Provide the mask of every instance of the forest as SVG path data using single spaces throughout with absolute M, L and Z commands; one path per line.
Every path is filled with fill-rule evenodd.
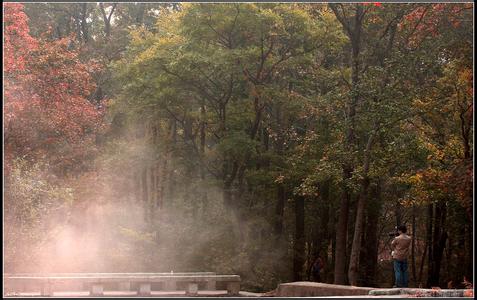
M 412 239 L 409 261 L 410 287 L 463 288 L 473 283 L 473 3 L 135 3 L 9 3 L 3 4 L 4 95 L 3 110 L 4 166 L 4 272 L 175 272 L 206 271 L 240 275 L 245 291 L 269 291 L 282 282 L 310 280 L 310 265 L 319 255 L 324 261 L 322 282 L 360 286 L 391 287 L 394 279 L 390 244 L 395 226 L 405 224 Z

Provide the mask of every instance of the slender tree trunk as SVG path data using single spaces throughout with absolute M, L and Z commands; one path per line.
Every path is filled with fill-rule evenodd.
M 328 238 L 329 234 L 328 229 L 329 218 L 329 214 L 330 198 L 329 200 L 330 192 L 330 181 L 328 180 L 323 182 L 319 188 L 319 201 L 316 201 L 321 204 L 318 206 L 319 214 L 319 221 L 318 226 L 315 231 L 316 233 L 314 238 L 314 242 L 313 257 L 320 255 L 323 260 L 325 259 L 324 251 L 327 246 Z
M 87 21 L 88 15 L 88 3 L 82 3 L 81 6 L 82 11 L 81 12 L 81 30 L 84 43 L 88 43 L 89 41 L 89 33 Z
M 146 3 L 136 3 L 135 5 L 139 7 L 139 8 L 136 15 L 135 22 L 138 24 L 143 24 L 144 22 L 144 17 L 146 10 Z
M 396 201 L 395 204 L 395 212 L 396 222 L 396 226 L 398 226 L 402 225 L 402 209 L 401 205 L 399 201 Z
M 372 132 L 369 137 L 365 151 L 365 156 L 364 160 L 363 173 L 362 188 L 360 196 L 358 200 L 357 210 L 356 217 L 352 247 L 350 257 L 350 262 L 349 266 L 348 273 L 349 280 L 351 285 L 356 286 L 358 285 L 359 267 L 359 261 L 361 249 L 361 245 L 363 233 L 363 227 L 366 205 L 367 200 L 368 196 L 368 189 L 370 181 L 368 177 L 368 174 L 370 166 L 370 153 L 373 142 L 374 132 Z
M 417 285 L 416 270 L 415 248 L 416 240 L 416 207 L 417 206 L 413 205 L 412 210 L 412 231 L 411 240 L 412 238 L 411 245 L 411 264 L 412 276 L 414 284 L 415 285 Z
M 426 239 L 427 246 L 428 252 L 428 273 L 426 286 L 429 287 L 431 286 L 433 280 L 432 275 L 434 267 L 433 243 L 432 235 L 433 229 L 433 219 L 434 219 L 433 215 L 434 207 L 433 203 L 429 203 L 428 206 L 427 230 Z
M 177 143 L 177 124 L 176 120 L 171 120 L 171 133 L 170 131 L 171 146 L 168 150 L 166 157 L 169 162 L 168 164 L 169 166 L 167 172 L 167 176 L 168 182 L 167 187 L 167 198 L 168 204 L 171 204 L 174 198 L 175 198 L 176 186 L 176 178 L 174 172 L 174 167 L 172 164 L 172 152 L 175 148 Z
M 336 237 L 336 207 L 333 205 L 334 201 L 331 201 L 329 208 L 329 222 L 327 225 L 329 234 L 328 239 L 328 244 L 331 249 L 331 257 L 329 257 L 329 259 L 330 263 L 325 266 L 325 268 L 328 272 L 327 281 L 331 283 L 334 282 L 334 273 L 335 259 Z M 327 256 L 329 256 L 330 252 L 326 252 Z
M 200 112 L 201 116 L 200 129 L 200 155 L 202 156 L 201 160 L 205 162 L 206 135 L 206 108 L 204 103 L 202 103 Z M 201 201 L 203 210 L 205 210 L 208 201 L 208 197 L 206 185 L 206 177 L 205 179 L 206 171 L 204 164 L 200 164 L 200 179 L 201 183 L 199 189 L 200 187 Z
M 276 238 L 277 241 L 279 241 L 282 235 L 283 229 L 283 220 L 284 208 L 286 199 L 286 195 L 285 188 L 283 184 L 279 184 L 277 188 L 277 202 L 275 208 L 275 218 L 274 231 Z
M 185 140 L 188 145 L 191 145 L 194 139 L 193 132 L 193 120 L 189 115 L 187 111 L 184 120 L 183 131 Z M 191 204 L 192 210 L 191 208 L 192 216 L 193 217 L 197 216 L 195 214 L 197 211 L 197 201 L 190 201 L 192 192 L 195 194 L 192 184 L 188 184 L 183 187 L 184 192 L 183 197 L 184 203 Z M 187 181 L 191 183 L 194 182 L 193 177 L 192 165 L 187 164 L 185 167 L 185 177 Z M 192 151 L 191 147 L 188 147 L 187 150 Z
M 336 236 L 335 233 L 332 237 L 331 244 L 331 262 L 332 266 L 335 266 L 336 264 L 336 257 L 335 259 L 336 251 Z M 327 282 L 334 282 L 334 274 L 330 272 L 329 281 Z
M 100 9 L 102 15 L 105 28 L 104 29 L 105 34 L 106 38 L 109 38 L 111 34 L 111 19 L 114 12 L 116 8 L 117 4 L 118 3 L 115 3 L 113 4 L 109 13 L 109 15 L 107 14 L 105 9 L 103 3 L 99 3 Z
M 473 247 L 474 243 L 473 238 L 473 229 L 472 222 L 470 219 L 466 224 L 466 231 L 467 235 L 466 242 L 467 246 L 464 248 L 466 249 L 464 259 L 464 260 L 468 262 L 466 263 L 465 276 L 466 277 L 468 281 L 473 282 L 473 268 L 474 264 L 473 257 Z
M 352 49 L 351 56 L 351 76 L 352 82 L 350 102 L 347 105 L 346 110 L 347 115 L 346 148 L 350 153 L 354 150 L 355 142 L 354 134 L 355 124 L 356 107 L 359 101 L 360 61 L 361 30 L 363 13 L 362 5 L 356 4 L 356 12 L 352 22 L 348 20 L 344 11 L 340 13 L 336 5 L 330 3 L 330 7 L 339 21 L 343 26 L 350 40 Z M 341 202 L 338 223 L 336 234 L 335 273 L 334 284 L 346 284 L 346 241 L 348 225 L 348 221 L 350 193 L 345 186 Z M 345 183 L 352 177 L 353 167 L 350 162 L 346 162 L 343 166 L 343 180 Z
M 293 276 L 295 281 L 299 281 L 302 280 L 302 274 L 304 262 L 305 248 L 304 223 L 305 214 L 304 207 L 304 197 L 298 195 L 295 199 L 295 238 L 293 246 Z
M 324 180 L 319 186 L 319 196 L 316 200 L 317 206 L 317 218 L 313 225 L 312 236 L 312 241 L 310 244 L 310 248 L 311 252 L 309 256 L 310 260 L 307 270 L 309 276 L 311 271 L 311 264 L 319 255 L 323 261 L 325 268 L 322 272 L 322 281 L 325 281 L 326 277 L 325 270 L 328 263 L 328 257 L 329 235 L 330 209 L 330 180 Z
M 231 209 L 234 204 L 233 197 L 232 184 L 235 179 L 237 171 L 238 171 L 238 164 L 239 163 L 235 162 L 233 164 L 233 168 L 230 175 L 226 173 L 228 172 L 224 172 L 223 177 L 223 201 L 224 205 L 227 209 Z
M 142 172 L 139 168 L 139 170 L 136 170 L 134 181 L 134 186 L 136 187 L 136 191 L 135 196 L 136 203 L 141 203 L 139 202 L 142 198 L 142 181 L 141 183 L 142 176 Z
M 372 197 L 375 200 L 368 204 L 367 214 L 366 231 L 366 264 L 364 265 L 365 279 L 366 286 L 376 286 L 376 274 L 378 258 L 378 248 L 379 244 L 378 235 L 378 227 L 375 225 L 378 224 L 380 214 L 381 206 L 381 182 L 378 180 L 377 184 L 375 189 L 372 189 L 373 194 Z
M 357 286 L 358 284 L 358 277 L 359 261 L 363 231 L 364 216 L 366 205 L 366 201 L 368 196 L 369 178 L 364 178 L 362 185 L 362 191 L 358 201 L 355 225 L 352 246 L 351 250 L 349 267 L 348 272 L 348 276 L 350 285 Z
M 335 257 L 334 280 L 334 284 L 346 284 L 346 252 L 348 221 L 350 195 L 345 186 L 341 201 L 337 227 L 336 228 Z
M 428 279 L 428 286 L 432 287 L 435 286 L 439 286 L 440 282 L 440 272 L 443 253 L 445 246 L 447 238 L 447 232 L 443 229 L 445 228 L 446 214 L 446 206 L 445 201 L 441 201 L 436 204 L 435 208 L 434 227 L 432 245 L 432 260 L 432 267 L 430 271 L 430 275 Z
M 277 189 L 277 200 L 275 210 L 275 220 L 274 229 L 277 241 L 280 241 L 283 231 L 283 217 L 286 198 L 287 197 L 285 187 L 283 183 L 279 183 Z M 277 131 L 278 133 L 277 140 L 274 144 L 275 151 L 279 156 L 283 156 L 283 145 L 282 130 L 283 122 L 282 117 L 281 106 L 277 104 L 276 110 L 276 114 L 275 114 L 277 126 Z
M 147 166 L 146 169 L 146 174 L 147 196 L 147 200 L 146 204 L 147 208 L 147 221 L 150 226 L 152 226 L 152 222 L 153 218 L 152 219 L 153 211 L 153 193 L 154 189 L 153 182 L 154 182 L 153 177 L 153 170 L 151 166 Z
M 422 287 L 423 279 L 422 280 L 424 265 L 426 260 L 428 248 L 427 239 L 426 242 L 423 253 L 421 258 L 419 270 L 419 274 L 417 287 Z
M 157 206 L 160 210 L 164 207 L 164 203 L 166 198 L 166 194 L 168 187 L 170 184 L 169 171 L 170 165 L 168 162 L 167 157 L 167 153 L 166 155 L 162 157 L 160 164 L 160 176 L 159 181 L 160 179 L 159 188 L 159 195 L 157 201 Z
M 83 38 L 81 27 L 81 22 L 79 14 L 79 12 L 78 12 L 76 13 L 75 14 L 74 21 L 76 29 L 76 38 L 80 43 Z
M 451 280 L 452 276 L 451 271 L 452 257 L 454 240 L 452 235 L 447 237 L 447 242 L 444 253 L 445 255 L 445 264 L 446 278 L 450 280 Z
M 474 243 L 472 222 L 473 218 L 473 213 L 472 209 L 466 209 L 468 219 L 464 227 L 464 231 L 467 233 L 467 237 L 464 236 L 464 258 L 463 260 L 465 265 L 464 274 L 465 277 L 468 281 L 473 282 L 473 268 L 474 264 L 473 255 L 473 247 Z M 467 108 L 462 107 L 460 112 L 461 128 L 464 156 L 464 163 L 468 161 L 471 163 L 472 161 L 472 147 L 471 149 L 472 141 L 471 130 L 473 126 L 473 106 L 472 101 Z M 469 187 L 467 195 L 467 199 L 468 203 L 472 203 L 473 199 L 473 188 Z
M 143 191 L 142 200 L 144 209 L 144 213 L 145 221 L 148 222 L 148 208 L 147 210 L 148 190 L 147 179 L 148 175 L 147 171 L 147 167 L 143 167 L 142 176 L 142 181 L 141 179 L 142 185 L 142 193 Z
M 155 165 L 156 171 L 156 179 L 155 184 L 156 188 L 156 192 L 155 207 L 160 211 L 162 207 L 164 192 L 164 184 L 165 178 L 164 165 L 165 157 L 161 156 L 161 158 L 157 161 Z

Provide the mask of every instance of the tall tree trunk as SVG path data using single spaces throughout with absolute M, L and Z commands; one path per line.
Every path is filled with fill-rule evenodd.
M 153 219 L 152 217 L 153 213 L 153 194 L 154 190 L 153 183 L 154 182 L 153 177 L 153 171 L 151 167 L 152 166 L 147 166 L 146 169 L 146 175 L 147 195 L 146 205 L 147 209 L 147 220 L 148 224 L 152 227 L 152 223 Z
M 168 182 L 167 187 L 167 197 L 168 203 L 172 203 L 173 199 L 175 198 L 176 188 L 176 179 L 174 171 L 174 167 L 172 164 L 172 152 L 175 148 L 177 143 L 177 121 L 173 119 L 173 120 L 169 121 L 171 122 L 170 128 L 171 128 L 170 132 L 171 146 L 168 150 L 166 157 L 169 162 L 171 162 L 167 164 L 169 165 L 167 175 Z
M 227 175 L 226 168 L 226 161 L 224 164 L 224 171 L 222 181 L 223 179 L 223 201 L 224 205 L 227 209 L 231 209 L 234 204 L 233 197 L 232 185 L 238 171 L 238 163 L 236 162 L 233 163 L 232 171 L 228 174 Z
M 350 262 L 349 266 L 348 273 L 349 280 L 351 285 L 357 286 L 358 282 L 359 268 L 359 261 L 361 249 L 361 245 L 363 233 L 363 227 L 366 205 L 367 200 L 368 196 L 368 189 L 370 181 L 368 177 L 368 174 L 370 166 L 370 153 L 373 142 L 374 132 L 372 132 L 369 137 L 365 151 L 364 163 L 363 170 L 363 176 L 361 192 L 358 202 L 352 247 L 350 257 Z
M 342 25 L 351 42 L 351 81 L 350 101 L 346 104 L 347 124 L 345 147 L 350 153 L 354 150 L 355 140 L 354 136 L 356 108 L 360 98 L 359 92 L 360 70 L 360 55 L 361 35 L 362 19 L 364 15 L 362 4 L 355 4 L 356 10 L 354 17 L 350 21 L 344 11 L 340 12 L 336 4 L 328 4 L 339 21 Z M 345 186 L 341 202 L 336 236 L 335 273 L 334 284 L 346 284 L 346 242 L 348 223 L 350 193 Z M 350 161 L 343 164 L 343 180 L 345 184 L 351 177 L 354 169 Z
M 312 241 L 309 248 L 310 252 L 309 258 L 310 262 L 307 269 L 309 276 L 311 272 L 311 265 L 316 258 L 320 256 L 325 266 L 328 266 L 328 254 L 327 252 L 329 244 L 329 235 L 330 209 L 330 180 L 326 180 L 319 184 L 319 198 L 315 201 L 316 205 L 317 214 L 316 222 L 314 222 L 312 230 Z M 327 276 L 322 276 L 322 282 L 326 277 Z M 322 270 L 322 274 L 325 275 L 325 270 Z
M 138 7 L 136 16 L 135 17 L 135 22 L 138 24 L 143 24 L 144 22 L 144 16 L 146 12 L 146 7 L 147 3 L 136 3 L 135 5 Z
M 367 219 L 365 232 L 366 240 L 366 254 L 365 258 L 366 264 L 364 265 L 365 281 L 365 286 L 376 286 L 376 274 L 378 258 L 378 249 L 379 245 L 378 234 L 378 227 L 375 225 L 378 224 L 380 214 L 381 206 L 381 181 L 377 181 L 376 188 L 372 189 L 372 199 L 375 200 L 368 204 L 367 213 Z
M 118 3 L 115 3 L 113 4 L 109 13 L 109 15 L 107 14 L 105 9 L 103 3 L 99 3 L 100 9 L 102 15 L 105 28 L 104 27 L 105 37 L 108 38 L 109 38 L 111 34 L 111 19 L 114 12 L 116 8 L 117 4 Z
M 330 181 L 328 180 L 322 183 L 319 188 L 319 201 L 316 201 L 320 204 L 318 206 L 319 222 L 315 225 L 319 225 L 315 229 L 315 234 L 313 242 L 314 247 L 313 250 L 313 256 L 314 258 L 320 255 L 322 259 L 325 259 L 324 251 L 328 244 L 328 238 L 329 234 L 328 232 L 329 214 L 330 198 L 329 200 Z
M 423 271 L 427 255 L 428 247 L 428 242 L 426 238 L 426 241 L 424 249 L 420 262 L 419 273 L 417 287 L 422 287 L 423 279 Z
M 416 249 L 415 251 L 416 245 L 415 247 L 416 241 L 416 207 L 417 206 L 413 205 L 412 210 L 412 221 L 411 250 L 411 268 L 413 281 L 415 285 L 417 285 L 416 270 L 416 262 L 415 255 Z
M 434 206 L 433 202 L 428 204 L 427 213 L 428 217 L 427 218 L 427 226 L 426 241 L 428 252 L 428 270 L 427 281 L 426 286 L 429 287 L 431 286 L 433 280 L 432 275 L 434 267 L 433 243 L 432 235 L 433 229 L 434 210 Z
M 473 268 L 474 264 L 473 257 L 473 247 L 474 243 L 473 236 L 473 227 L 472 222 L 470 219 L 466 224 L 466 232 L 467 234 L 465 252 L 464 260 L 467 261 L 466 266 L 465 272 L 464 274 L 468 281 L 473 282 Z
M 74 21 L 76 32 L 76 38 L 80 43 L 83 38 L 81 27 L 81 20 L 79 12 L 75 12 Z
M 141 169 L 137 169 L 135 173 L 135 178 L 132 180 L 134 181 L 133 183 L 136 188 L 135 192 L 135 203 L 140 203 L 140 201 L 142 198 L 142 180 L 141 182 L 142 176 L 142 171 Z
M 304 196 L 296 196 L 295 201 L 295 237 L 293 247 L 293 273 L 294 281 L 298 281 L 302 280 L 302 272 L 304 263 L 305 249 L 304 223 L 305 214 L 304 205 Z
M 431 287 L 435 286 L 439 286 L 440 282 L 440 272 L 443 253 L 445 246 L 447 238 L 447 231 L 443 228 L 445 228 L 446 218 L 446 205 L 445 201 L 440 200 L 435 206 L 434 229 L 433 233 L 432 246 L 432 262 L 430 270 L 430 275 L 428 279 L 428 286 Z
M 89 33 L 87 21 L 88 15 L 88 3 L 82 3 L 81 6 L 81 30 L 84 43 L 88 43 L 89 39 Z
M 402 220 L 402 207 L 400 202 L 399 201 L 395 201 L 395 210 L 396 226 L 398 226 L 402 225 L 403 221 Z
M 336 237 L 336 208 L 333 204 L 333 201 L 331 201 L 328 214 L 329 216 L 329 222 L 327 225 L 329 234 L 328 239 L 328 245 L 331 249 L 331 257 L 329 257 L 329 252 L 325 253 L 329 258 L 330 263 L 325 266 L 325 270 L 328 271 L 327 282 L 334 282 L 334 273 L 335 259 Z
M 342 197 L 340 205 L 340 210 L 338 219 L 338 223 L 336 229 L 335 256 L 334 281 L 335 284 L 346 284 L 346 252 L 348 221 L 350 194 L 346 187 L 344 187 L 345 190 Z
M 192 145 L 194 140 L 193 131 L 193 121 L 191 116 L 186 111 L 184 119 L 183 128 L 184 137 L 187 145 Z M 184 190 L 183 199 L 184 203 L 191 204 L 192 217 L 195 217 L 195 213 L 197 212 L 197 201 L 193 201 L 192 204 L 190 200 L 191 193 L 195 192 L 191 184 L 186 184 L 183 189 Z M 186 180 L 190 182 L 194 182 L 193 179 L 193 174 L 192 167 L 189 163 L 185 167 L 185 176 Z M 187 147 L 187 151 L 192 151 L 192 147 Z
M 146 222 L 148 222 L 148 208 L 147 210 L 148 190 L 147 179 L 148 175 L 147 171 L 147 167 L 143 167 L 142 174 L 141 183 L 142 181 L 142 199 L 144 210 L 144 217 Z
M 206 113 L 206 107 L 204 103 L 202 103 L 200 111 L 201 118 L 200 125 L 200 150 L 201 159 L 205 164 L 205 159 L 206 137 L 206 124 L 207 120 Z M 206 185 L 206 171 L 205 167 L 202 162 L 200 165 L 200 179 L 201 183 L 199 188 L 200 190 L 200 194 L 201 202 L 203 210 L 205 210 L 208 201 L 208 197 Z
M 283 232 L 283 220 L 284 208 L 286 199 L 286 195 L 285 188 L 283 184 L 279 184 L 277 188 L 277 200 L 275 208 L 275 214 L 274 231 L 276 239 L 278 242 L 280 240 Z
M 336 252 L 336 234 L 333 234 L 331 242 L 331 262 L 332 266 L 335 266 L 336 264 L 336 256 L 335 258 Z M 329 282 L 334 282 L 334 274 L 333 272 L 332 274 L 330 270 L 330 274 Z M 334 272 L 334 270 L 332 271 Z
M 362 191 L 358 201 L 356 216 L 352 247 L 351 250 L 349 267 L 348 272 L 348 276 L 350 285 L 357 286 L 358 282 L 359 257 L 360 257 L 361 246 L 363 231 L 364 216 L 366 205 L 366 201 L 368 196 L 369 178 L 364 178 L 362 185 Z
M 284 184 L 280 182 L 277 188 L 277 200 L 275 208 L 275 218 L 274 231 L 276 236 L 276 240 L 279 241 L 282 235 L 283 229 L 283 217 L 285 204 L 287 195 Z M 277 126 L 277 131 L 278 133 L 276 142 L 274 144 L 275 151 L 278 156 L 283 156 L 283 144 L 282 129 L 283 123 L 281 106 L 278 104 L 276 107 L 276 111 L 275 115 Z

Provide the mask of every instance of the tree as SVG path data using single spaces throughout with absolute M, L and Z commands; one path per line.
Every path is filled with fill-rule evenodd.
M 102 127 L 102 110 L 90 103 L 87 98 L 93 87 L 91 76 L 95 69 L 95 64 L 84 64 L 79 61 L 77 52 L 68 49 L 71 42 L 68 38 L 55 41 L 39 40 L 30 36 L 27 19 L 21 4 L 5 4 L 5 77 L 4 104 L 5 178 L 6 189 L 5 200 L 6 227 L 10 228 L 6 234 L 10 270 L 20 270 L 27 267 L 32 268 L 44 243 L 52 237 L 48 235 L 68 218 L 58 219 L 58 214 L 68 215 L 75 196 L 67 181 L 69 176 L 78 175 L 91 167 L 91 159 L 95 152 L 96 144 L 96 135 Z
M 469 137 L 471 120 L 469 115 L 474 107 L 469 97 L 472 93 L 471 80 L 468 69 L 470 65 L 470 33 L 467 27 L 461 24 L 468 16 L 470 7 L 466 5 L 430 5 L 423 7 L 418 7 L 406 16 L 406 20 L 402 25 L 402 30 L 408 33 L 407 46 L 412 48 L 420 58 L 421 66 L 434 66 L 415 73 L 421 89 L 412 106 L 417 117 L 410 120 L 413 129 L 419 133 L 419 138 L 428 152 L 428 160 L 427 167 L 420 170 L 413 176 L 412 190 L 416 199 L 423 199 L 428 208 L 427 251 L 429 264 L 427 286 L 435 286 L 441 284 L 440 270 L 445 248 L 447 249 L 448 261 L 452 256 L 455 241 L 448 241 L 451 231 L 457 234 L 460 246 L 469 249 L 465 241 L 465 226 L 456 232 L 452 225 L 461 223 L 455 220 L 449 221 L 450 216 L 462 216 L 463 208 L 468 207 L 463 199 L 470 199 L 470 177 L 456 185 L 450 182 L 456 182 L 454 170 L 470 169 L 464 166 L 470 157 Z M 451 280 L 456 282 L 462 278 Z M 456 49 L 456 43 L 461 45 Z

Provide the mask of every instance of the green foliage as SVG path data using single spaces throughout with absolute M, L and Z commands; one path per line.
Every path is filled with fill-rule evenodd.
M 69 219 L 74 198 L 73 189 L 66 186 L 60 182 L 51 174 L 47 164 L 38 161 L 33 165 L 22 159 L 15 159 L 12 163 L 11 173 L 6 179 L 6 197 L 9 201 L 4 204 L 5 245 L 6 243 L 5 255 L 9 268 L 15 267 L 19 269 L 29 270 L 39 262 L 36 261 L 44 243 L 48 242 L 51 237 L 49 235 L 55 227 L 65 223 Z

